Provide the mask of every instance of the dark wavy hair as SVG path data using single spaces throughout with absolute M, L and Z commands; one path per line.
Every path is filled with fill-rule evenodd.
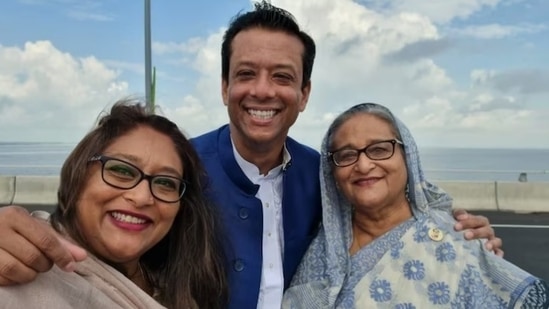
M 315 42 L 308 34 L 301 30 L 294 17 L 291 13 L 281 8 L 275 6 L 264 0 L 254 4 L 255 10 L 235 15 L 230 23 L 228 28 L 224 34 L 221 51 L 222 61 L 222 79 L 228 82 L 230 63 L 230 59 L 232 51 L 231 44 L 237 34 L 242 31 L 254 28 L 282 31 L 290 35 L 296 36 L 304 45 L 304 52 L 302 56 L 303 73 L 302 84 L 302 89 L 306 86 L 310 80 L 312 72 L 316 50 Z
M 118 138 L 140 126 L 147 126 L 171 138 L 182 163 L 187 188 L 180 203 L 180 207 L 173 224 L 166 236 L 140 258 L 140 263 L 150 283 L 160 294 L 156 298 L 161 304 L 169 308 L 224 308 L 227 302 L 227 280 L 224 268 L 224 259 L 221 248 L 219 226 L 212 206 L 203 193 L 206 177 L 206 173 L 193 146 L 176 125 L 165 117 L 153 114 L 144 103 L 126 98 L 114 104 L 109 114 L 101 116 L 96 127 L 81 140 L 67 158 L 61 170 L 60 185 L 58 192 L 58 205 L 51 217 L 52 226 L 58 231 L 67 234 L 83 247 L 93 253 L 77 222 L 77 203 L 89 176 L 88 161 L 92 156 L 99 154 Z M 104 262 L 120 270 L 120 267 L 110 261 Z

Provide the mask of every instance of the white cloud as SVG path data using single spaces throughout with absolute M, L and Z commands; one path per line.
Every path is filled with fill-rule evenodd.
M 90 128 L 97 114 L 106 106 L 127 93 L 128 86 L 126 82 L 118 80 L 118 72 L 114 71 L 93 56 L 76 58 L 59 50 L 49 41 L 38 41 L 34 42 L 26 42 L 22 48 L 0 46 L 0 65 L 3 69 L 0 73 L 0 113 L 3 121 L 0 121 L 0 140 L 14 140 L 18 135 L 27 140 L 35 138 L 39 139 L 67 141 L 79 139 L 85 131 Z
M 157 103 L 162 107 L 163 113 L 176 122 L 191 136 L 196 136 L 219 126 L 227 122 L 228 117 L 221 99 L 221 69 L 220 48 L 224 29 L 220 29 L 206 38 L 194 38 L 182 43 L 167 43 L 157 42 L 155 52 L 162 54 L 177 54 L 180 60 L 176 62 L 180 65 L 177 70 L 179 74 L 186 68 L 192 70 L 198 74 L 195 80 L 191 81 L 192 85 L 192 92 L 177 98 L 166 101 L 161 101 Z M 159 76 L 159 84 L 164 83 L 163 78 L 168 79 L 168 76 Z M 182 83 L 190 81 L 179 81 Z
M 354 104 L 367 101 L 385 104 L 409 125 L 420 144 L 431 146 L 549 147 L 547 138 L 549 111 L 534 107 L 549 100 L 547 92 L 539 91 L 549 75 L 545 71 L 517 70 L 512 71 L 471 68 L 468 81 L 459 80 L 432 57 L 436 54 L 444 53 L 449 45 L 441 30 L 442 24 L 457 18 L 465 19 L 480 10 L 490 10 L 500 4 L 499 0 L 451 0 L 434 3 L 421 0 L 383 2 L 367 1 L 367 6 L 348 0 L 320 0 L 316 1 L 294 0 L 272 0 L 273 4 L 286 8 L 294 14 L 304 29 L 312 35 L 317 44 L 317 56 L 313 74 L 312 96 L 306 110 L 291 131 L 291 136 L 317 148 L 328 125 L 337 114 Z M 54 116 L 61 113 L 65 122 L 75 127 L 84 122 L 88 128 L 100 109 L 127 91 L 128 86 L 112 67 L 143 73 L 138 65 L 111 60 L 102 62 L 93 57 L 78 58 L 57 49 L 48 42 L 32 42 L 22 47 L 0 47 L 0 64 L 4 69 L 0 73 L 0 88 L 1 132 L 20 123 L 19 129 L 51 118 L 50 128 L 55 129 Z M 178 75 L 186 90 L 181 93 L 159 96 L 157 102 L 162 108 L 162 112 L 176 122 L 191 136 L 196 136 L 228 121 L 226 109 L 222 104 L 220 92 L 220 49 L 223 28 L 214 33 L 182 42 L 155 42 L 153 48 L 159 69 L 158 84 L 165 86 Z M 500 26 L 501 34 L 504 38 L 512 34 L 518 36 L 540 28 Z M 59 110 L 52 114 L 43 107 L 47 103 Z M 462 60 L 455 56 L 453 60 L 458 67 Z M 498 35 L 494 29 L 490 37 Z
M 111 68 L 115 68 L 118 70 L 123 71 L 127 71 L 132 72 L 139 75 L 144 75 L 145 68 L 144 67 L 143 63 L 128 62 L 117 60 L 111 60 L 107 59 L 102 61 L 105 65 Z
M 455 33 L 480 39 L 500 39 L 505 37 L 514 36 L 522 34 L 531 34 L 536 33 L 547 30 L 547 26 L 540 24 L 536 25 L 534 24 L 512 25 L 490 24 L 484 25 L 468 26 L 461 29 L 455 30 Z
M 447 23 L 455 19 L 465 19 L 477 12 L 484 9 L 490 9 L 496 7 L 502 0 L 455 0 L 435 1 L 413 0 L 395 0 L 391 1 L 379 0 L 363 0 L 362 2 L 367 6 L 371 6 L 383 11 L 390 13 L 399 12 L 415 12 L 438 24 Z
M 354 104 L 369 101 L 385 104 L 409 125 L 422 143 L 432 146 L 455 146 L 464 144 L 486 146 L 539 146 L 541 135 L 549 130 L 543 119 L 529 107 L 527 100 L 519 94 L 508 94 L 493 86 L 495 76 L 502 76 L 502 72 L 472 70 L 470 85 L 458 84 L 448 72 L 431 58 L 431 54 L 444 51 L 445 45 L 436 22 L 447 21 L 454 18 L 464 18 L 479 10 L 493 7 L 500 1 L 492 0 L 458 0 L 442 2 L 434 6 L 443 11 L 433 10 L 423 2 L 413 1 L 418 7 L 402 1 L 393 1 L 389 9 L 373 9 L 349 0 L 327 0 L 309 1 L 279 0 L 272 3 L 292 12 L 305 30 L 311 34 L 317 43 L 317 56 L 313 73 L 312 95 L 306 110 L 291 130 L 292 136 L 314 147 L 318 147 L 323 134 L 335 115 Z M 175 120 L 193 136 L 207 131 L 229 120 L 220 97 L 220 61 L 219 52 L 223 28 L 206 38 L 195 38 L 187 42 L 162 45 L 164 51 L 179 52 L 184 64 L 199 73 L 194 90 L 179 100 L 176 106 L 165 110 L 167 115 Z M 549 140 L 545 139 L 545 146 L 549 148 Z M 526 137 L 520 132 L 531 132 Z
M 105 13 L 101 8 L 103 4 L 101 1 L 93 0 L 18 0 L 18 2 L 28 5 L 52 6 L 52 7 L 56 6 L 63 9 L 68 17 L 74 19 L 82 21 L 88 21 L 86 20 L 101 22 L 106 22 L 114 20 L 114 16 L 110 13 Z

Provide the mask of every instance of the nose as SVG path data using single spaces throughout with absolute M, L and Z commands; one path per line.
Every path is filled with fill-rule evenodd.
M 270 99 L 275 96 L 274 84 L 267 74 L 259 74 L 255 81 L 251 91 L 252 95 L 260 100 Z
M 357 161 L 355 164 L 355 169 L 362 172 L 367 172 L 371 170 L 376 166 L 374 161 L 367 157 L 365 152 L 363 151 L 359 153 Z
M 143 179 L 133 188 L 125 191 L 124 197 L 133 203 L 135 207 L 142 207 L 150 205 L 154 203 L 154 197 L 150 189 L 149 180 Z

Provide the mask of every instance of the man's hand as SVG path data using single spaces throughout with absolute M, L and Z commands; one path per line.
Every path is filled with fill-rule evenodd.
M 457 231 L 465 231 L 464 234 L 465 239 L 469 240 L 474 239 L 487 239 L 485 245 L 486 249 L 492 251 L 498 256 L 503 257 L 504 251 L 501 249 L 502 245 L 502 239 L 495 236 L 495 231 L 491 226 L 488 218 L 480 215 L 473 215 L 468 213 L 463 209 L 457 209 L 453 211 L 454 218 L 458 221 L 453 228 Z
M 54 263 L 62 269 L 69 271 L 74 271 L 75 263 L 86 258 L 86 252 L 81 248 L 68 242 L 56 234 L 54 230 L 47 223 L 42 220 L 31 217 L 26 209 L 16 206 L 6 206 L 0 208 L 0 286 L 13 285 L 32 281 L 38 273 L 48 271 Z

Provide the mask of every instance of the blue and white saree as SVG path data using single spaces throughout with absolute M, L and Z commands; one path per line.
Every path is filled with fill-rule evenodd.
M 312 242 L 284 296 L 283 308 L 396 308 L 400 309 L 425 308 L 548 308 L 547 285 L 542 281 L 485 249 L 482 240 L 465 241 L 462 233 L 453 231 L 454 220 L 450 213 L 452 200 L 445 192 L 425 180 L 421 167 L 416 145 L 408 129 L 397 119 L 399 133 L 404 143 L 408 173 L 408 196 L 414 216 L 375 240 L 352 256 L 348 252 L 352 241 L 351 222 L 352 218 L 351 207 L 337 190 L 332 174 L 332 165 L 327 158 L 327 137 L 323 140 L 320 177 L 323 202 L 323 223 L 318 235 Z

